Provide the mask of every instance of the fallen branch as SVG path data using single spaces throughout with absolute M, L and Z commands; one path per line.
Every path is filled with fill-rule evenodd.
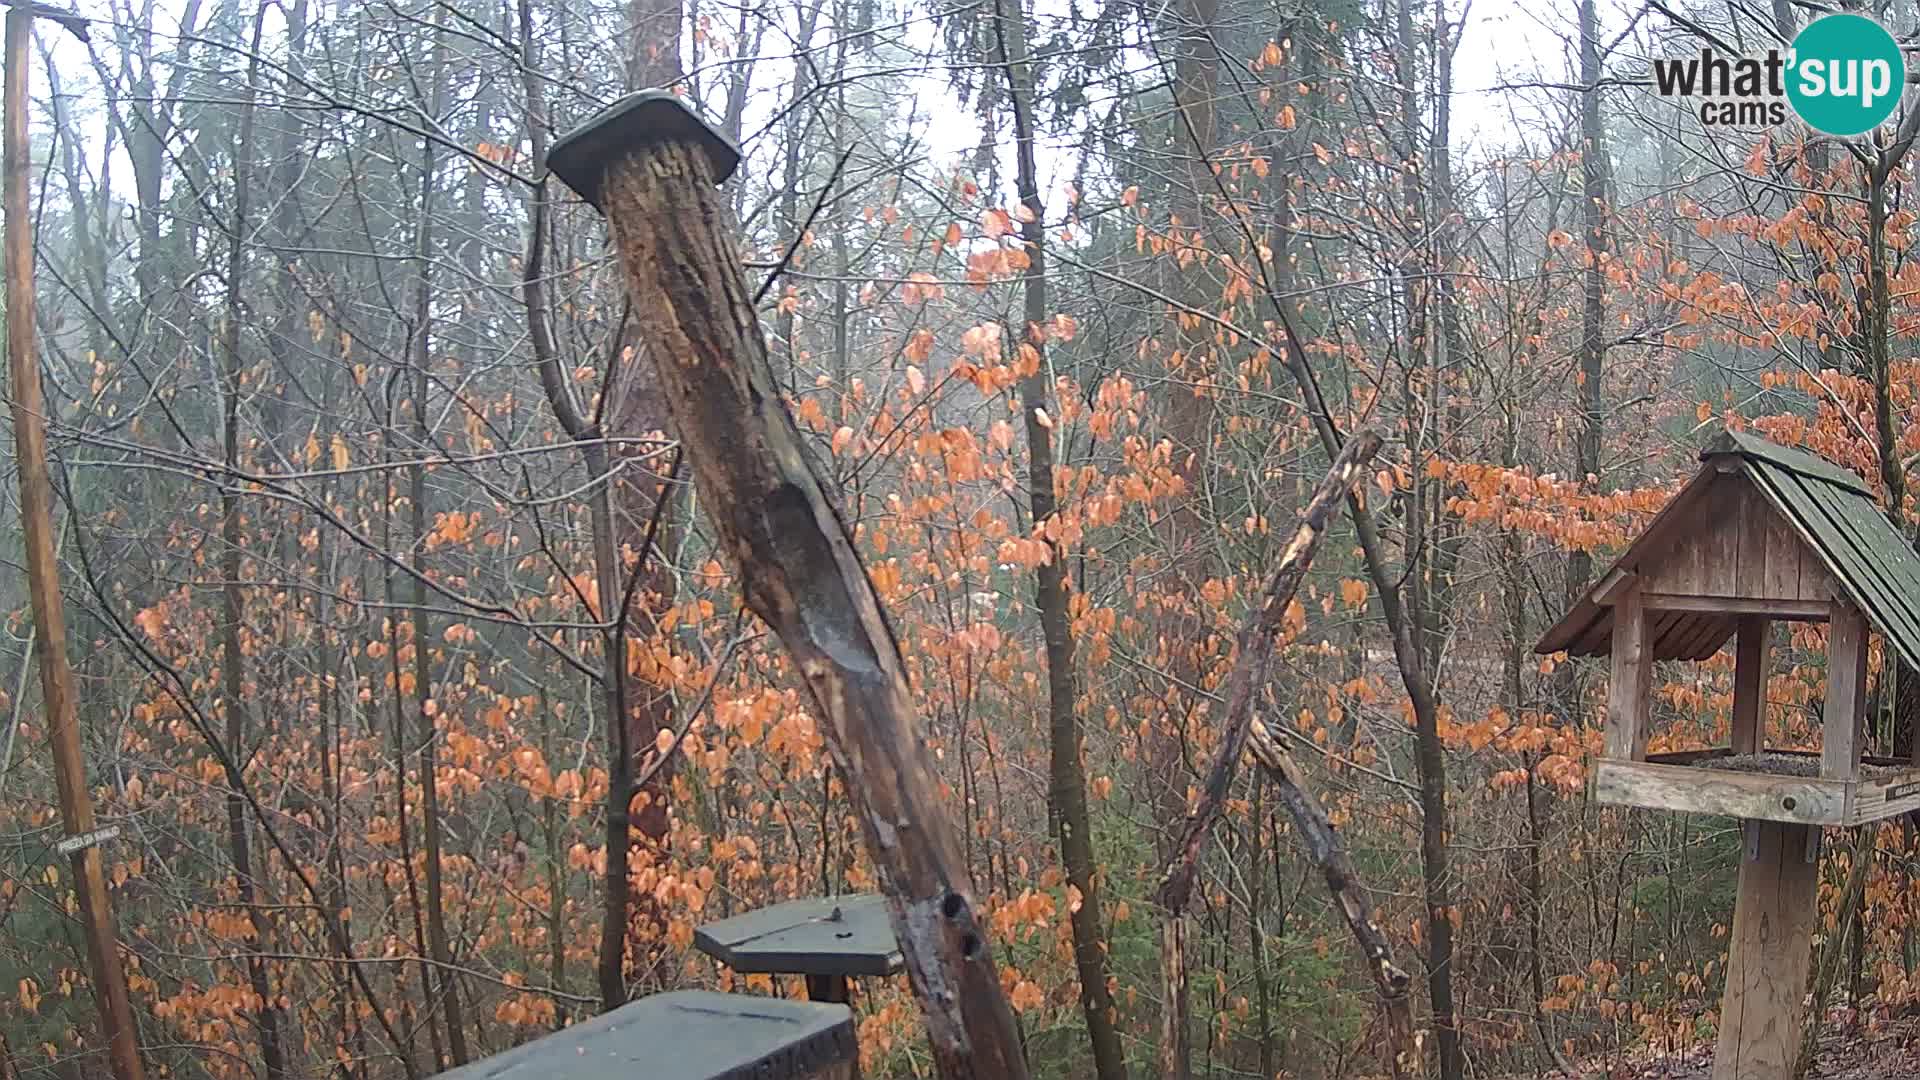
M 1260 604 L 1248 613 L 1238 636 L 1238 657 L 1226 683 L 1226 735 L 1212 763 L 1199 804 L 1189 813 L 1174 857 L 1165 870 L 1154 901 L 1166 913 L 1182 912 L 1190 900 L 1198 859 L 1211 828 L 1218 819 L 1247 743 L 1253 697 L 1267 682 L 1286 611 L 1308 569 L 1337 506 L 1353 487 L 1382 443 L 1379 434 L 1365 430 L 1350 439 L 1297 519 L 1294 533 L 1264 587 Z
M 1341 501 L 1348 497 L 1382 442 L 1377 432 L 1363 431 L 1349 439 L 1298 518 L 1293 536 L 1264 587 L 1260 604 L 1249 612 L 1239 635 L 1237 659 L 1225 687 L 1225 735 L 1210 768 L 1199 804 L 1188 814 L 1175 855 L 1166 868 L 1154 899 L 1163 914 L 1161 956 L 1163 991 L 1163 1045 L 1172 1045 L 1176 1032 L 1165 1029 L 1179 1021 L 1187 980 L 1185 949 L 1187 912 L 1197 876 L 1197 863 L 1210 832 L 1221 814 L 1241 758 L 1249 748 L 1273 780 L 1362 949 L 1382 999 L 1390 1033 L 1389 1055 L 1397 1063 L 1411 1064 L 1413 1052 L 1408 974 L 1393 964 L 1387 937 L 1369 917 L 1365 893 L 1323 807 L 1304 782 L 1304 775 L 1278 740 L 1253 715 L 1253 698 L 1267 682 L 1285 614 Z M 1162 1061 L 1163 1074 L 1178 1066 Z
M 1367 892 L 1323 805 L 1308 783 L 1304 773 L 1283 742 L 1264 722 L 1256 718 L 1250 725 L 1249 748 L 1287 808 L 1310 858 L 1321 871 L 1367 963 L 1369 974 L 1378 990 L 1390 1035 L 1388 1051 L 1398 1069 L 1412 1069 L 1417 1051 L 1413 1038 L 1409 974 L 1394 963 L 1391 946 L 1383 930 L 1371 918 Z

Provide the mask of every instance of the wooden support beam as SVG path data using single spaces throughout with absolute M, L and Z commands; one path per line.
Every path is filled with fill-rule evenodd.
M 1652 652 L 1646 612 L 1636 588 L 1627 590 L 1616 602 L 1611 652 L 1612 668 L 1605 732 L 1605 757 L 1617 760 L 1643 760 L 1650 725 Z
M 1769 638 L 1771 622 L 1763 616 L 1744 616 L 1738 621 L 1732 716 L 1731 748 L 1734 754 L 1756 753 L 1764 749 L 1766 715 L 1765 698 L 1769 669 Z
M 1703 765 L 1677 765 L 1604 759 L 1595 766 L 1592 792 L 1596 802 L 1740 818 L 1758 818 L 1795 823 L 1839 825 L 1847 822 L 1852 784 L 1818 777 L 1796 777 L 1715 769 L 1710 761 Z
M 1822 777 L 1857 780 L 1864 744 L 1865 698 L 1867 666 L 1867 626 L 1860 610 L 1849 603 L 1836 601 L 1833 606 L 1829 634 L 1827 673 L 1828 682 L 1823 715 Z
M 1593 591 L 1593 602 L 1602 606 L 1612 606 L 1621 594 L 1637 580 L 1633 570 L 1616 566 L 1607 572 Z
M 1758 615 L 1798 621 L 1825 621 L 1829 616 L 1832 605 L 1829 601 L 1817 600 L 1776 599 L 1670 593 L 1641 592 L 1641 602 L 1646 609 L 1658 611 L 1679 611 L 1725 615 Z
M 1799 1051 L 1805 1017 L 1804 999 L 1810 956 L 1811 934 L 1816 911 L 1818 861 L 1806 857 L 1818 827 L 1767 821 L 1744 822 L 1755 842 L 1744 845 L 1712 1080 L 1788 1080 Z

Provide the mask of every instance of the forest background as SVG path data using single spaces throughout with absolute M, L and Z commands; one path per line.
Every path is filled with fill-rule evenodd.
M 689 948 L 694 925 L 787 898 L 874 887 L 836 770 L 783 651 L 744 613 L 681 464 L 601 219 L 541 168 L 550 141 L 631 87 L 672 86 L 746 153 L 727 189 L 789 407 L 816 445 L 896 628 L 1031 1062 L 1046 1077 L 1149 1071 L 1171 1006 L 1195 1075 L 1335 1077 L 1379 1072 L 1380 1011 L 1366 969 L 1267 781 L 1243 769 L 1194 894 L 1190 997 L 1162 1000 L 1153 891 L 1213 752 L 1237 627 L 1343 435 L 1371 425 L 1389 438 L 1295 599 L 1256 714 L 1308 767 L 1415 990 L 1427 1069 L 1453 1080 L 1692 1045 L 1713 1031 L 1740 840 L 1732 822 L 1600 808 L 1584 796 L 1604 706 L 1604 669 L 1530 652 L 1539 634 L 1677 486 L 1721 423 L 1815 450 L 1864 474 L 1912 536 L 1920 266 L 1912 257 L 1916 107 L 1855 143 L 1784 128 L 1712 128 L 1645 85 L 1650 58 L 1789 40 L 1818 5 L 1123 0 L 380 0 L 86 0 L 90 46 L 41 23 L 32 114 L 40 321 L 81 721 L 142 1046 L 156 1076 L 410 1078 L 489 1054 L 643 993 L 685 986 L 754 987 Z M 105 1075 L 33 667 L 23 573 L 0 577 L 0 1054 L 17 1077 Z M 1818 957 L 1840 1024 L 1882 1026 L 1919 998 L 1914 829 L 1893 823 L 1827 845 Z M 1660 669 L 1655 751 L 1726 741 L 1731 655 Z M 1766 700 L 1776 745 L 1817 739 L 1825 630 L 1783 632 Z M 867 1076 L 928 1075 L 924 1037 L 903 986 L 869 985 L 856 1003 Z M 1876 691 L 1875 748 L 1910 742 Z M 11 482 L 0 559 L 21 563 Z M 1876 8 L 1905 41 L 1920 7 Z

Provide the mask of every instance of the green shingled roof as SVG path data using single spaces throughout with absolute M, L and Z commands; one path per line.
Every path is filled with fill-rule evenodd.
M 1746 463 L 1746 472 L 1770 503 L 1790 520 L 1890 647 L 1897 649 L 1910 665 L 1920 669 L 1920 557 L 1882 512 L 1865 482 L 1858 476 L 1812 454 L 1741 432 L 1724 432 L 1702 451 L 1702 460 L 1717 454 L 1737 454 Z
M 1786 519 L 1887 643 L 1915 667 L 1920 669 L 1920 557 L 1882 513 L 1867 483 L 1859 476 L 1813 454 L 1742 432 L 1723 431 L 1702 449 L 1703 472 L 1654 521 L 1687 511 L 1689 502 L 1703 494 L 1712 473 L 1724 459 L 1732 456 L 1766 501 Z M 1580 655 L 1605 655 L 1608 635 L 1593 636 L 1600 623 L 1611 621 L 1611 609 L 1596 602 L 1595 595 L 1607 575 L 1603 575 L 1535 646 L 1538 653 L 1572 651 Z M 1656 647 L 1657 655 L 1697 658 L 1717 650 L 1733 632 L 1732 618 L 1714 618 L 1715 626 L 1703 626 L 1690 647 Z M 1631 548 L 1616 565 L 1628 564 L 1645 555 Z

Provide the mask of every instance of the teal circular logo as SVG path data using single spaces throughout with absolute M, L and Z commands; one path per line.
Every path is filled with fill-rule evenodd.
M 1838 14 L 1821 17 L 1805 26 L 1794 39 L 1786 94 L 1795 112 L 1812 128 L 1831 135 L 1847 137 L 1863 134 L 1887 121 L 1899 105 L 1906 81 L 1905 63 L 1896 40 L 1886 28 L 1870 18 L 1853 14 Z

